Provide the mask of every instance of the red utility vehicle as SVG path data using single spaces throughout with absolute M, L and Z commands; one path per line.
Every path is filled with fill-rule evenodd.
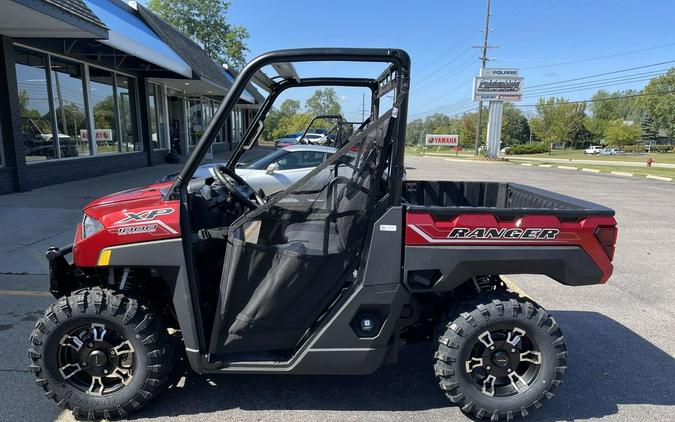
M 327 49 L 278 50 L 258 57 L 242 70 L 179 176 L 172 181 L 110 195 L 87 205 L 71 246 L 49 249 L 51 291 L 58 300 L 46 310 L 30 337 L 30 369 L 47 395 L 82 419 L 123 418 L 152 400 L 166 384 L 180 348 L 191 368 L 198 373 L 297 374 L 370 374 L 387 363 L 395 363 L 402 344 L 434 342 L 433 370 L 449 400 L 473 417 L 506 420 L 525 415 L 551 398 L 568 366 L 563 336 L 554 317 L 530 299 L 509 291 L 500 275 L 521 273 L 542 274 L 567 285 L 603 284 L 610 276 L 617 231 L 612 209 L 522 185 L 493 182 L 404 181 L 403 159 L 410 71 L 409 55 L 397 49 Z M 266 198 L 233 172 L 240 157 L 254 144 L 275 99 L 288 88 L 315 86 L 356 86 L 371 90 L 371 115 L 325 162 L 283 191 Z M 232 111 L 245 86 L 252 80 L 269 93 L 227 166 L 215 166 L 214 177 L 192 179 L 193 174 Z M 383 73 L 376 78 L 300 77 L 291 63 L 312 61 L 386 62 Z M 380 111 L 380 98 L 393 92 L 393 107 Z M 279 74 L 271 78 L 260 70 L 271 64 Z

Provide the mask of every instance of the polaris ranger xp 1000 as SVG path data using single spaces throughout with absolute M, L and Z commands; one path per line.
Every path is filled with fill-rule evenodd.
M 519 184 L 492 182 L 444 182 L 404 180 L 404 147 L 410 75 L 410 58 L 404 50 L 320 48 L 275 51 L 257 57 L 242 70 L 179 175 L 174 180 L 107 196 L 87 204 L 72 245 L 48 250 L 51 292 L 57 299 L 37 322 L 29 343 L 30 369 L 46 395 L 81 419 L 124 418 L 154 399 L 168 382 L 173 364 L 180 351 L 195 372 L 203 374 L 371 374 L 386 363 L 395 363 L 401 345 L 417 342 L 434 342 L 428 371 L 434 371 L 444 395 L 471 417 L 505 420 L 526 415 L 552 397 L 566 369 L 566 354 L 562 331 L 553 317 L 539 305 L 508 290 L 500 274 L 543 274 L 565 285 L 603 284 L 610 277 L 617 230 L 612 209 Z M 275 99 L 288 88 L 323 86 L 360 87 L 372 92 L 371 115 L 318 167 L 284 190 L 268 197 L 248 185 L 234 170 L 240 157 L 258 140 Z M 268 93 L 227 164 L 216 166 L 213 177 L 192 178 L 244 89 L 252 82 Z M 333 77 L 300 77 L 292 64 L 323 61 L 380 62 L 384 71 L 375 78 Z M 383 109 L 385 95 L 394 105 Z

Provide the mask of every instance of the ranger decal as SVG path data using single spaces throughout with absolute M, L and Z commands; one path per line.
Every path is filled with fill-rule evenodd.
M 559 229 L 549 228 L 529 228 L 525 229 L 517 228 L 477 228 L 473 229 L 465 228 L 453 228 L 448 235 L 448 239 L 479 239 L 483 240 L 490 239 L 513 239 L 536 240 L 552 240 L 556 238 L 559 233 Z

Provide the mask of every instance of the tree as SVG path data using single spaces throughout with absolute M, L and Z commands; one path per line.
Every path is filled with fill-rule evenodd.
M 642 133 L 639 125 L 635 124 L 627 124 L 620 120 L 616 120 L 609 123 L 605 131 L 605 139 L 609 145 L 614 146 L 620 149 L 628 145 L 631 145 L 640 139 Z
M 567 99 L 551 97 L 547 99 L 541 98 L 538 102 L 536 108 L 539 120 L 531 119 L 530 125 L 537 138 L 546 143 L 551 143 L 562 144 L 563 148 L 570 142 L 577 142 L 588 133 L 584 127 L 586 103 L 570 103 Z
M 279 113 L 283 115 L 289 116 L 300 112 L 301 106 L 299 101 L 294 99 L 287 99 L 279 106 Z
M 644 89 L 643 93 L 645 94 L 641 99 L 641 104 L 645 107 L 652 119 L 655 127 L 664 129 L 671 139 L 675 139 L 675 68 L 671 68 L 665 75 L 652 79 Z
M 650 114 L 646 113 L 645 117 L 643 119 L 641 124 L 642 134 L 642 139 L 646 145 L 647 144 L 651 145 L 656 143 L 657 139 L 657 131 L 655 130 L 653 120 Z
M 639 103 L 639 91 L 633 90 L 618 91 L 610 93 L 604 90 L 600 90 L 592 97 L 591 110 L 594 118 L 604 121 L 608 121 L 620 119 L 623 120 L 640 120 L 642 112 L 642 108 Z
M 248 50 L 245 43 L 249 35 L 244 27 L 227 23 L 227 13 L 231 2 L 223 0 L 149 0 L 148 7 L 166 21 L 188 36 L 203 48 L 211 58 L 220 63 L 226 63 L 235 68 L 241 68 L 245 63 L 245 54 Z
M 509 103 L 505 103 L 503 111 L 502 132 L 502 145 L 514 145 L 527 143 L 529 141 L 530 133 L 530 128 L 527 119 L 520 110 Z
M 314 94 L 307 99 L 305 104 L 307 112 L 315 116 L 320 115 L 336 115 L 341 114 L 341 108 L 336 91 L 332 88 L 318 89 Z
M 408 123 L 406 133 L 406 145 L 415 145 L 422 144 L 424 141 L 425 130 L 424 125 L 424 119 L 416 119 Z

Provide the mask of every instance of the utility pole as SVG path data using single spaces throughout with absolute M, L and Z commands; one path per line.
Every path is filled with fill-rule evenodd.
M 365 119 L 365 93 L 362 93 L 362 103 L 361 112 L 362 116 L 361 121 L 362 123 Z
M 487 51 L 489 47 L 488 45 L 489 27 L 490 12 L 491 0 L 487 0 L 486 16 L 485 21 L 484 38 L 482 48 L 482 55 L 480 59 L 482 63 L 481 68 L 485 68 L 488 60 Z M 479 101 L 478 105 L 477 122 L 476 136 L 475 145 L 475 156 L 479 155 L 480 140 L 481 134 L 482 101 Z

